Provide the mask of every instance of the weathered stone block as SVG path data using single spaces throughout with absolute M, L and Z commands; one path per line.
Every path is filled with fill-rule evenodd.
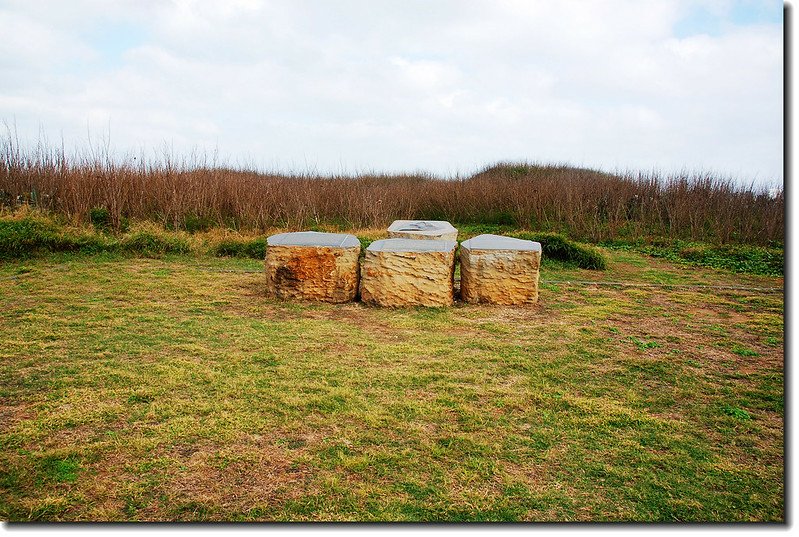
M 364 303 L 383 306 L 450 306 L 453 302 L 453 287 L 456 241 L 403 239 L 394 238 L 375 241 L 366 249 L 361 268 L 361 282 L 360 286 L 361 298 Z
M 402 220 L 396 220 L 388 227 L 388 234 L 389 238 L 401 238 L 425 240 L 425 239 L 457 241 L 458 230 L 452 226 L 449 222 L 443 221 Z
M 462 242 L 460 252 L 461 297 L 464 302 L 512 305 L 530 304 L 538 301 L 538 288 L 541 247 L 540 243 L 508 237 L 486 234 Z
M 283 299 L 311 300 L 338 303 L 354 300 L 357 292 L 359 275 L 358 266 L 361 245 L 354 235 L 314 232 L 280 233 L 268 237 L 265 264 L 268 296 Z

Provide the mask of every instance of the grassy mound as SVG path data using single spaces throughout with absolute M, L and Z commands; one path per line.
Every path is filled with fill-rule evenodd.
M 555 259 L 587 270 L 604 270 L 608 267 L 605 258 L 599 251 L 592 247 L 572 241 L 561 235 L 552 233 L 519 232 L 511 235 L 517 238 L 535 241 L 541 243 L 543 259 Z
M 265 236 L 253 239 L 225 239 L 211 248 L 214 256 L 223 257 L 235 257 L 261 259 L 265 258 L 266 240 Z
M 28 214 L 20 217 L 6 218 L 0 219 L 0 258 L 5 260 L 26 258 L 45 253 L 60 252 L 76 252 L 90 254 L 105 252 L 129 253 L 145 256 L 156 256 L 173 253 L 187 253 L 192 250 L 186 239 L 177 234 L 162 232 L 152 225 L 139 227 L 129 233 L 116 237 L 77 228 L 63 227 L 38 215 Z
M 6 219 L 0 220 L 0 259 L 10 259 L 25 258 L 44 252 L 82 251 L 88 253 L 93 253 L 106 250 L 111 247 L 111 241 L 100 235 L 75 232 L 71 233 L 65 232 L 55 224 L 46 220 L 33 217 L 26 217 L 19 219 Z
M 170 234 L 151 229 L 143 229 L 126 235 L 122 237 L 117 246 L 121 251 L 149 256 L 157 256 L 167 254 L 183 254 L 191 252 L 191 248 L 187 240 L 175 234 Z

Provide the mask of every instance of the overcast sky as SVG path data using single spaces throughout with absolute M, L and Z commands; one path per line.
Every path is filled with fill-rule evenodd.
M 224 160 L 280 171 L 358 172 L 423 170 L 442 175 L 466 174 L 500 160 L 560 162 L 609 170 L 706 170 L 760 183 L 782 181 L 783 138 L 782 3 L 774 0 L 408 1 L 284 1 L 235 0 L 217 1 L 0 0 L 0 119 L 15 125 L 23 140 L 35 141 L 40 128 L 52 142 L 80 147 L 109 134 L 115 152 L 152 151 L 168 142 L 176 154 L 217 149 Z

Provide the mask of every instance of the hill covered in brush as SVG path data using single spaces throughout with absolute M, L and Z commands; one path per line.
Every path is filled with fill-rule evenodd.
M 157 222 L 168 228 L 193 231 L 219 227 L 257 231 L 273 227 L 304 228 L 328 224 L 345 228 L 385 227 L 394 219 L 439 219 L 461 224 L 506 225 L 516 229 L 563 233 L 584 241 L 632 240 L 653 237 L 721 243 L 782 244 L 784 240 L 784 191 L 742 186 L 729 179 L 706 174 L 660 175 L 656 173 L 613 174 L 563 165 L 520 163 L 500 163 L 481 170 L 471 176 L 445 179 L 423 174 L 363 174 L 353 176 L 267 173 L 170 161 L 146 162 L 142 159 L 115 160 L 110 158 L 68 157 L 62 151 L 41 149 L 27 154 L 9 141 L 0 144 L 0 204 L 10 207 L 25 202 L 77 222 L 88 222 L 95 211 L 107 215 L 110 227 L 118 231 L 131 219 Z

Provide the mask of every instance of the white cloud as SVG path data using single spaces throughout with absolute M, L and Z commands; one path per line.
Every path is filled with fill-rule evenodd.
M 178 152 L 195 146 L 218 147 L 222 154 L 262 163 L 309 163 L 321 171 L 358 170 L 465 172 L 500 159 L 559 161 L 605 168 L 710 169 L 764 179 L 782 179 L 782 28 L 778 25 L 724 26 L 725 32 L 677 37 L 673 30 L 676 23 L 699 5 L 723 18 L 730 14 L 730 2 L 637 2 L 617 0 L 590 2 L 469 1 L 435 2 L 276 2 L 242 1 L 111 2 L 79 0 L 65 3 L 11 1 L 0 7 L 0 24 L 5 32 L 0 49 L 0 119 L 15 119 L 22 133 L 35 135 L 40 125 L 79 145 L 85 143 L 87 122 L 95 132 L 111 126 L 113 143 L 121 151 L 173 142 Z M 120 29 L 98 40 L 101 28 Z M 126 49 L 109 60 L 107 48 Z

